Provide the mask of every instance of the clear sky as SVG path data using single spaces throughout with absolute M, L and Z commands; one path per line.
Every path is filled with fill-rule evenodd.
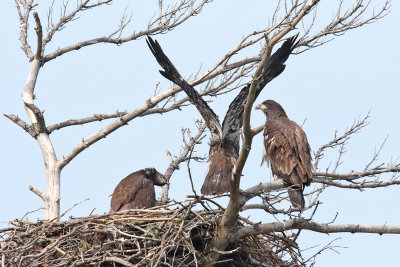
M 348 32 L 323 46 L 289 58 L 286 70 L 263 91 L 255 103 L 273 98 L 282 104 L 290 118 L 300 124 L 306 119 L 304 126 L 313 152 L 333 138 L 335 130 L 342 133 L 355 119 L 371 110 L 370 125 L 350 141 L 339 172 L 361 171 L 388 134 L 389 138 L 379 158 L 379 162 L 390 162 L 399 158 L 400 138 L 399 99 L 400 53 L 398 49 L 400 29 L 400 4 L 394 0 L 389 15 L 376 23 Z M 172 85 L 158 73 L 159 67 L 147 47 L 143 38 L 120 46 L 100 44 L 66 54 L 48 63 L 41 69 L 35 90 L 37 106 L 43 110 L 48 125 L 69 119 L 90 116 L 95 113 L 108 113 L 135 109 L 151 96 L 157 83 L 163 91 Z M 168 148 L 174 154 L 178 154 L 182 145 L 181 128 L 190 127 L 195 134 L 194 120 L 201 118 L 194 107 L 189 107 L 163 115 L 155 115 L 136 119 L 86 150 L 77 157 L 61 172 L 61 213 L 86 198 L 90 199 L 68 213 L 72 216 L 84 216 L 90 213 L 101 214 L 109 210 L 110 195 L 118 182 L 130 173 L 145 167 L 155 167 L 163 173 L 170 162 L 164 150 Z M 167 34 L 156 37 L 182 74 L 187 77 L 201 69 L 201 73 L 209 68 L 234 47 L 245 34 L 265 27 L 272 5 L 259 1 L 218 0 L 207 5 L 202 13 Z M 1 115 L 0 120 L 0 182 L 0 227 L 7 226 L 7 221 L 22 217 L 25 213 L 43 207 L 42 201 L 27 188 L 31 184 L 45 190 L 44 169 L 40 150 L 36 141 L 9 120 Z M 361 191 L 327 189 L 321 197 L 322 203 L 314 219 L 322 223 L 331 221 L 338 214 L 335 224 L 351 223 L 400 225 L 400 214 L 397 209 L 399 187 Z M 304 231 L 299 242 L 305 248 L 321 245 L 304 252 L 305 257 L 336 238 L 337 252 L 327 251 L 317 258 L 317 266 L 396 266 L 400 236 L 360 234 L 315 234 Z M 27 121 L 21 97 L 30 65 L 19 44 L 19 23 L 14 1 L 0 1 L 1 46 L 2 56 L 1 67 L 0 114 L 15 114 Z M 142 30 L 155 12 L 152 6 L 159 1 L 143 1 L 147 5 L 132 1 L 117 1 L 114 5 L 89 11 L 61 32 L 57 33 L 46 51 L 107 34 L 116 27 L 126 5 L 133 14 L 133 23 L 130 29 Z M 111 121 L 71 127 L 55 132 L 51 136 L 58 158 L 69 151 L 84 138 L 91 136 Z M 271 178 L 267 166 L 260 167 L 262 147 L 262 136 L 256 136 L 250 157 L 245 169 L 241 187 L 246 188 Z M 171 197 L 178 200 L 191 193 L 186 167 L 182 165 L 172 178 Z M 333 17 L 335 1 L 321 1 L 316 28 Z M 237 91 L 214 100 L 211 106 L 222 119 Z M 192 164 L 195 186 L 199 192 L 207 167 L 207 163 Z M 45 25 L 47 8 L 52 1 L 40 1 L 37 11 Z M 256 221 L 272 222 L 273 218 L 269 214 L 257 213 L 250 218 Z M 252 126 L 260 125 L 266 118 L 259 112 L 252 112 Z M 323 171 L 336 156 L 333 151 L 319 164 Z M 206 141 L 196 149 L 199 155 L 207 155 L 208 147 Z M 40 211 L 27 216 L 31 220 L 44 217 L 44 212 Z M 32 47 L 36 47 L 32 22 L 29 39 Z M 249 49 L 246 56 L 254 56 L 258 51 Z M 372 5 L 379 6 L 382 1 L 372 1 Z M 56 15 L 61 10 L 56 2 Z

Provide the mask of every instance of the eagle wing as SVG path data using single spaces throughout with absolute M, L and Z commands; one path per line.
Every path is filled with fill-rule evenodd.
M 177 85 L 187 94 L 190 100 L 196 107 L 202 116 L 211 132 L 213 136 L 213 139 L 222 139 L 222 130 L 218 116 L 214 112 L 202 98 L 194 88 L 184 80 L 167 56 L 166 56 L 158 42 L 153 40 L 151 37 L 148 37 L 147 43 L 150 49 L 157 61 L 164 70 L 160 70 L 160 72 L 163 76 Z
M 308 143 L 307 138 L 303 130 L 294 122 L 286 118 L 281 119 L 268 119 L 264 133 L 264 146 L 263 161 L 266 160 L 270 163 L 273 174 L 283 179 L 287 183 L 301 188 L 305 185 L 310 185 L 312 175 L 311 168 L 311 162 L 310 147 Z
M 228 139 L 239 144 L 240 134 L 239 130 L 240 130 L 243 124 L 243 113 L 251 82 L 244 87 L 230 104 L 222 124 L 222 133 L 223 139 Z M 297 45 L 296 39 L 299 35 L 295 35 L 284 42 L 281 46 L 269 59 L 259 79 L 258 87 L 256 88 L 255 99 L 256 99 L 266 85 L 284 71 L 285 67 L 285 63 L 288 58 Z
M 110 212 L 115 212 L 128 209 L 135 208 L 144 208 L 148 205 L 141 206 L 136 204 L 140 204 L 143 202 L 148 202 L 147 197 L 145 197 L 146 193 L 150 195 L 153 191 L 153 199 L 154 197 L 154 186 L 152 181 L 148 179 L 145 179 L 144 175 L 140 173 L 132 173 L 121 181 L 116 187 L 112 195 L 111 204 L 111 208 Z
M 120 210 L 136 209 L 140 209 L 154 207 L 155 205 L 155 193 L 154 186 L 153 182 L 149 179 L 144 179 L 144 180 L 141 187 L 137 190 L 135 195 L 131 200 L 131 201 L 126 204 L 122 206 Z

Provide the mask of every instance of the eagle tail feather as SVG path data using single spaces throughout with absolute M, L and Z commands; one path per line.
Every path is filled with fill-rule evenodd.
M 295 209 L 299 209 L 303 210 L 305 206 L 305 202 L 303 194 L 303 189 L 301 188 L 297 188 L 297 187 L 295 188 L 288 188 L 288 192 L 289 198 L 292 204 L 292 205 Z
M 210 165 L 210 168 L 206 176 L 203 184 L 201 189 L 201 193 L 204 195 L 217 195 L 225 193 L 230 192 L 231 186 L 231 178 L 232 174 L 230 170 L 226 170 L 218 168 L 212 168 L 215 167 Z
M 216 195 L 225 193 L 230 192 L 231 188 L 232 174 L 234 166 L 234 159 L 230 153 L 223 147 L 217 147 L 210 155 L 210 164 L 203 184 L 200 192 L 204 195 Z

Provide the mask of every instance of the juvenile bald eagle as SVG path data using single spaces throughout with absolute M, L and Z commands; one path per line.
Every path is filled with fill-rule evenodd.
M 262 162 L 267 161 L 271 167 L 272 172 L 275 177 L 283 180 L 289 187 L 288 192 L 290 200 L 294 208 L 299 209 L 304 209 L 305 203 L 303 193 L 304 187 L 310 185 L 312 177 L 312 169 L 310 147 L 305 133 L 297 123 L 289 119 L 281 105 L 273 100 L 266 100 L 255 108 L 260 109 L 266 114 L 267 118 L 264 131 L 264 149 Z
M 155 194 L 154 185 L 162 186 L 166 184 L 166 181 L 163 175 L 153 168 L 146 168 L 135 172 L 129 175 L 121 181 L 116 187 L 112 195 L 110 213 L 131 209 L 136 209 L 149 208 L 155 206 Z
M 166 78 L 182 88 L 182 89 L 188 96 L 192 104 L 194 104 L 203 118 L 211 133 L 209 156 L 210 165 L 201 190 L 201 194 L 208 195 L 220 194 L 231 191 L 232 172 L 239 153 L 240 131 L 243 123 L 242 118 L 244 108 L 247 98 L 251 82 L 245 86 L 231 103 L 221 126 L 221 124 L 218 117 L 193 87 L 184 80 L 167 56 L 166 56 L 158 42 L 149 37 L 147 43 L 154 56 L 163 69 L 159 72 Z M 258 86 L 256 90 L 256 98 L 266 84 L 282 73 L 285 68 L 284 63 L 296 46 L 297 35 L 285 41 L 282 45 L 270 58 L 260 76 Z

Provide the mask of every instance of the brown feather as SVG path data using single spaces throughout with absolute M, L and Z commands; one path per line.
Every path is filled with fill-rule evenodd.
M 137 208 L 137 209 L 154 207 L 155 203 L 155 195 L 154 184 L 153 180 L 155 180 L 158 185 L 162 185 L 166 183 L 166 181 L 161 181 L 164 177 L 158 172 L 155 169 L 150 168 L 146 169 L 140 170 L 129 175 L 121 181 L 116 187 L 112 195 L 110 213 L 131 209 Z
M 304 208 L 304 203 L 303 190 L 304 186 L 310 185 L 312 177 L 312 168 L 310 147 L 306 135 L 299 125 L 289 119 L 281 106 L 273 100 L 268 100 L 263 102 L 265 109 L 262 110 L 267 114 L 267 119 L 264 132 L 264 146 L 263 161 L 269 162 L 274 175 L 284 180 L 284 182 L 290 186 L 289 193 L 289 197 L 294 207 L 299 208 Z
M 222 194 L 230 191 L 231 187 L 232 173 L 237 156 L 235 157 L 234 153 L 231 153 L 230 150 L 218 145 L 211 147 L 210 156 L 210 163 L 208 171 L 201 189 L 201 193 L 204 195 L 209 195 Z

